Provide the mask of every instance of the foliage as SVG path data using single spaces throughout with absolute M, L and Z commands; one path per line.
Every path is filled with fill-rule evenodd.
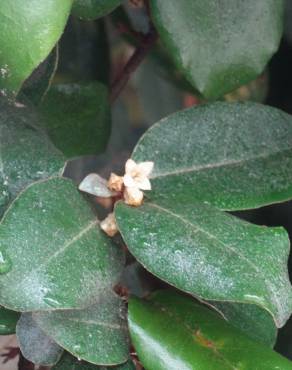
M 16 332 L 23 357 L 37 365 L 52 366 L 54 370 L 135 369 L 163 370 L 198 369 L 292 369 L 292 363 L 273 350 L 278 329 L 284 326 L 292 312 L 292 291 L 287 268 L 290 245 L 288 234 L 283 227 L 264 227 L 243 220 L 230 212 L 257 208 L 292 199 L 292 117 L 283 111 L 257 102 L 245 101 L 246 97 L 257 100 L 265 95 L 268 74 L 262 75 L 271 57 L 278 49 L 283 30 L 284 3 L 280 0 L 224 0 L 220 2 L 213 0 L 152 0 L 123 2 L 119 0 L 32 0 L 27 3 L 19 0 L 0 2 L 0 334 L 4 335 Z M 170 97 L 187 96 L 195 106 L 167 115 L 147 130 L 137 143 L 125 164 L 125 174 L 112 174 L 115 164 L 110 161 L 112 147 L 127 134 L 126 123 L 111 134 L 111 117 L 118 114 L 123 122 L 124 116 L 115 101 L 147 54 L 173 90 Z M 136 48 L 124 66 L 112 64 L 118 76 L 109 84 L 109 49 L 114 27 Z M 76 157 L 84 164 L 88 155 L 102 154 L 96 160 L 100 174 L 83 169 L 87 176 L 79 186 L 75 183 L 77 167 L 69 180 L 70 167 Z M 153 93 L 156 89 L 150 74 L 144 70 L 144 75 L 136 78 L 142 88 Z M 138 109 L 134 96 L 128 102 L 129 116 L 136 117 Z M 147 104 L 159 109 L 159 97 L 147 96 Z M 68 31 L 75 44 L 66 43 Z M 110 175 L 109 182 L 101 176 Z

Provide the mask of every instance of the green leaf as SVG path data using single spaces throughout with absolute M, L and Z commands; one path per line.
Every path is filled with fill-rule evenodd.
M 235 303 L 229 302 L 215 302 L 210 301 L 209 304 L 210 304 L 223 314 L 224 318 L 228 321 L 234 326 L 242 331 L 246 334 L 251 338 L 264 344 L 271 347 L 274 347 L 276 341 L 277 335 L 277 330 L 274 322 L 270 314 L 266 311 L 255 305 Z
M 16 95 L 23 82 L 44 59 L 48 56 L 60 37 L 66 24 L 72 5 L 72 0 L 32 0 L 25 2 L 21 0 L 11 0 L 7 1 L 1 1 L 0 8 L 0 47 L 1 51 L 0 58 L 0 88 L 3 95 Z
M 292 172 L 286 169 L 292 167 L 292 117 L 282 111 L 266 106 L 250 102 L 248 103 L 215 103 L 192 108 L 178 112 L 163 119 L 146 132 L 137 145 L 133 153 L 132 158 L 137 161 L 154 161 L 155 166 L 151 178 L 153 189 L 149 194 L 150 199 L 171 198 L 181 201 L 203 200 L 225 210 L 236 210 L 254 208 L 291 199 L 292 195 Z
M 74 2 L 72 10 L 72 14 L 83 19 L 89 20 L 93 20 L 104 16 L 108 14 L 121 4 L 121 0 L 74 0 Z
M 62 155 L 52 144 L 45 133 L 38 126 L 39 118 L 31 109 L 18 104 L 16 105 L 6 103 L 3 98 L 0 98 L 0 217 L 8 202 L 13 199 L 16 195 L 28 185 L 35 181 L 55 175 L 59 174 L 63 170 L 65 158 Z
M 16 325 L 18 320 L 20 316 L 21 315 L 17 312 L 5 309 L 4 307 L 0 307 L 0 335 L 7 335 L 14 334 L 16 330 Z
M 56 71 L 58 64 L 59 55 L 58 46 L 56 46 L 45 61 L 42 62 L 34 71 L 31 75 L 24 83 L 21 92 L 27 98 L 37 106 L 43 99 L 50 87 Z
M 66 353 L 58 364 L 51 369 L 54 370 L 108 370 L 134 370 L 136 369 L 133 363 L 130 361 L 125 364 L 118 366 L 110 367 L 98 366 L 88 363 L 79 361 L 78 359 L 67 353 Z
M 107 292 L 101 297 L 97 304 L 82 310 L 60 311 L 35 313 L 33 317 L 43 330 L 56 342 L 70 353 L 79 358 L 94 364 L 111 366 L 123 363 L 127 361 L 129 356 L 128 341 L 128 333 L 126 321 L 126 311 L 124 302 L 118 297 L 111 292 Z
M 123 254 L 100 229 L 98 221 L 88 204 L 70 180 L 62 178 L 53 178 L 37 183 L 29 187 L 14 201 L 5 214 L 0 225 L 0 250 L 3 256 L 0 267 L 7 267 L 0 277 L 0 304 L 17 311 L 26 311 L 83 308 L 94 303 L 99 300 L 99 295 L 112 286 L 118 281 L 123 265 Z
M 139 207 L 130 207 L 119 201 L 115 209 L 115 214 L 118 227 L 129 250 L 140 263 L 150 272 L 179 289 L 206 300 L 227 301 L 255 304 L 269 312 L 273 317 L 278 327 L 283 326 L 291 314 L 292 310 L 292 291 L 287 272 L 287 263 L 289 252 L 289 238 L 284 228 L 269 228 L 257 226 L 248 223 L 205 204 L 188 202 L 184 204 L 169 200 L 162 201 L 148 202 Z
M 106 88 L 103 84 L 96 82 L 82 84 L 61 84 L 52 86 L 45 98 L 40 108 L 43 118 L 43 123 L 48 132 L 51 139 L 56 146 L 68 157 L 73 157 L 77 156 L 101 153 L 106 147 L 109 138 L 111 125 L 110 118 L 110 111 L 108 99 L 108 92 Z
M 194 369 L 210 370 L 245 369 L 285 370 L 292 369 L 292 363 L 267 347 L 251 340 L 208 309 L 195 303 L 190 297 L 186 297 L 172 291 L 162 291 L 152 296 L 151 300 L 145 301 L 134 298 L 129 301 L 129 327 L 134 346 L 143 365 L 147 369 L 163 370 Z
M 21 315 L 21 317 L 17 324 L 16 331 L 17 337 L 21 352 L 26 359 L 36 364 L 46 366 L 51 366 L 57 363 L 60 359 L 64 350 L 60 347 L 50 338 L 42 331 L 33 319 L 31 313 L 26 313 Z
M 232 0 L 222 0 L 219 5 L 216 0 L 198 0 L 194 1 L 184 0 L 179 1 L 150 0 L 152 18 L 164 45 L 168 50 L 177 66 L 185 75 L 192 85 L 202 93 L 206 98 L 215 99 L 254 79 L 263 71 L 268 61 L 277 49 L 282 35 L 283 24 L 283 1 L 265 0 L 260 0 L 256 2 L 252 0 Z

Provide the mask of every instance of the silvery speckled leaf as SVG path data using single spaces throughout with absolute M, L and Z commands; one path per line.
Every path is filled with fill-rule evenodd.
M 115 215 L 118 227 L 129 250 L 134 256 L 145 268 L 156 276 L 179 289 L 205 300 L 209 300 L 256 304 L 270 313 L 278 327 L 282 327 L 290 316 L 292 312 L 292 288 L 288 277 L 287 264 L 290 246 L 287 232 L 282 228 L 268 228 L 251 224 L 203 203 L 187 201 L 183 203 L 170 199 L 164 200 L 146 201 L 141 207 L 130 207 L 119 201 L 115 208 Z
M 33 319 L 31 313 L 22 314 L 16 328 L 16 332 L 21 352 L 26 359 L 36 364 L 46 366 L 51 366 L 57 363 L 60 359 L 64 350 L 59 346 L 49 337 L 42 331 Z

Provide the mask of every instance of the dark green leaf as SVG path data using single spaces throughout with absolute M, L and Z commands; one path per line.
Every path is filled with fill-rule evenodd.
M 203 200 L 225 210 L 236 210 L 254 208 L 273 203 L 292 199 L 292 171 L 287 171 L 287 168 L 292 168 L 292 117 L 277 109 L 254 103 L 214 103 L 193 108 L 176 113 L 160 121 L 149 130 L 142 138 L 136 147 L 132 156 L 135 161 L 154 161 L 155 165 L 151 177 L 153 189 L 149 194 L 150 199 L 163 198 L 172 198 L 179 201 Z
M 27 98 L 36 105 L 37 105 L 41 102 L 48 90 L 51 84 L 55 74 L 58 64 L 58 55 L 59 57 L 58 47 L 55 47 L 46 60 L 41 63 L 34 71 L 31 75 L 24 83 L 21 91 L 25 96 Z
M 7 1 L 1 1 L 0 6 L 0 48 L 1 52 L 0 57 L 0 88 L 3 95 L 16 95 L 23 82 L 33 71 L 49 54 L 57 42 L 63 31 L 72 6 L 72 0 L 31 0 L 27 1 L 19 0 L 11 0 Z
M 99 295 L 106 289 L 114 285 L 119 278 L 123 264 L 122 253 L 100 229 L 98 221 L 87 203 L 70 180 L 62 178 L 53 178 L 35 184 L 27 188 L 12 204 L 4 215 L 0 228 L 1 251 L 3 255 L 0 267 L 7 267 L 0 277 L 0 302 L 3 306 L 19 311 L 27 311 L 61 309 L 82 308 L 94 303 L 99 300 Z
M 65 160 L 61 153 L 56 149 L 48 139 L 45 133 L 38 128 L 38 117 L 28 108 L 18 104 L 16 106 L 5 103 L 0 97 L 0 216 L 8 202 L 14 198 L 18 193 L 31 183 L 40 179 L 59 174 L 63 170 Z
M 152 17 L 163 43 L 173 58 L 177 66 L 185 75 L 195 88 L 199 90 L 205 97 L 215 99 L 255 78 L 264 70 L 265 66 L 278 47 L 282 33 L 283 0 L 244 0 L 223 0 L 219 2 L 215 0 L 198 0 L 194 1 L 184 0 L 179 1 L 173 0 L 150 0 Z
M 74 0 L 73 8 L 72 10 L 72 14 L 83 19 L 89 20 L 93 20 L 104 16 L 112 12 L 115 8 L 121 4 L 121 0 Z
M 197 304 L 190 297 L 186 297 L 172 291 L 161 291 L 154 295 L 149 302 L 136 299 L 131 299 L 129 303 L 129 326 L 132 339 L 139 358 L 146 369 L 165 370 L 192 369 L 212 370 L 257 369 L 274 370 L 279 369 L 284 370 L 292 369 L 292 363 L 267 347 L 251 340 L 217 315 L 206 308 Z
M 36 364 L 46 366 L 51 366 L 57 363 L 60 359 L 64 350 L 60 347 L 50 338 L 42 331 L 33 319 L 31 313 L 26 313 L 21 315 L 21 317 L 17 324 L 16 331 L 17 337 L 21 352 L 26 359 Z
M 42 329 L 61 346 L 78 358 L 99 365 L 115 365 L 126 362 L 129 356 L 127 324 L 125 320 L 126 316 L 125 306 L 123 300 L 109 292 L 99 297 L 100 301 L 96 304 L 84 310 L 60 311 L 37 313 L 33 316 Z
M 107 40 L 107 36 L 103 19 L 96 21 L 83 21 L 77 18 L 70 17 L 62 37 L 59 43 L 59 55 L 58 72 L 55 79 L 60 82 L 70 82 L 91 81 L 96 80 L 104 83 L 108 86 L 110 71 L 110 60 L 109 49 Z
M 20 316 L 21 315 L 17 312 L 5 309 L 4 307 L 0 307 L 0 335 L 5 335 L 14 334 L 16 330 L 16 325 L 18 320 Z
M 205 204 L 187 202 L 186 204 L 163 200 L 154 202 L 148 202 L 139 207 L 130 207 L 121 202 L 116 205 L 115 214 L 118 227 L 126 244 L 130 251 L 147 270 L 176 287 L 193 295 L 206 300 L 227 301 L 256 304 L 270 312 L 278 327 L 282 327 L 291 314 L 292 310 L 292 291 L 287 272 L 287 261 L 289 253 L 289 238 L 284 228 L 269 228 L 253 225 L 218 210 Z
M 134 370 L 136 369 L 133 363 L 130 361 L 125 364 L 118 366 L 111 367 L 97 366 L 83 361 L 79 361 L 78 359 L 67 353 L 66 353 L 58 364 L 51 369 L 54 370 Z
M 214 302 L 208 302 L 222 313 L 225 318 L 234 326 L 242 331 L 246 334 L 251 338 L 271 347 L 273 347 L 275 344 L 277 336 L 277 330 L 274 322 L 271 316 L 268 312 L 255 305 L 235 303 L 229 302 Z
M 43 123 L 48 132 L 51 139 L 58 148 L 68 157 L 72 157 L 90 154 L 97 154 L 101 152 L 105 149 L 110 133 L 111 122 L 110 121 L 110 113 L 107 90 L 105 86 L 97 82 L 85 84 L 63 84 L 52 86 L 50 90 L 47 94 L 40 108 L 43 118 Z

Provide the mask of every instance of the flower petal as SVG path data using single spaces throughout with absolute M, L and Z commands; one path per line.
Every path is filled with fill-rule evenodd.
M 130 159 L 129 158 L 126 162 L 125 167 L 125 174 L 127 174 L 131 175 L 131 172 L 135 170 L 137 166 L 137 164 L 134 160 Z
M 148 178 L 146 177 L 138 177 L 140 178 L 136 178 L 135 181 L 136 186 L 141 190 L 151 190 L 151 184 Z
M 135 179 L 133 179 L 133 177 L 128 174 L 126 174 L 123 178 L 124 185 L 127 187 L 137 187 Z
M 142 204 L 144 195 L 142 191 L 141 191 L 136 187 L 126 187 L 124 191 L 124 199 L 126 204 L 133 206 L 139 206 Z
M 154 166 L 154 162 L 150 161 L 144 161 L 146 162 L 142 162 L 137 165 L 139 169 L 140 174 L 142 174 L 148 178 L 152 171 Z

